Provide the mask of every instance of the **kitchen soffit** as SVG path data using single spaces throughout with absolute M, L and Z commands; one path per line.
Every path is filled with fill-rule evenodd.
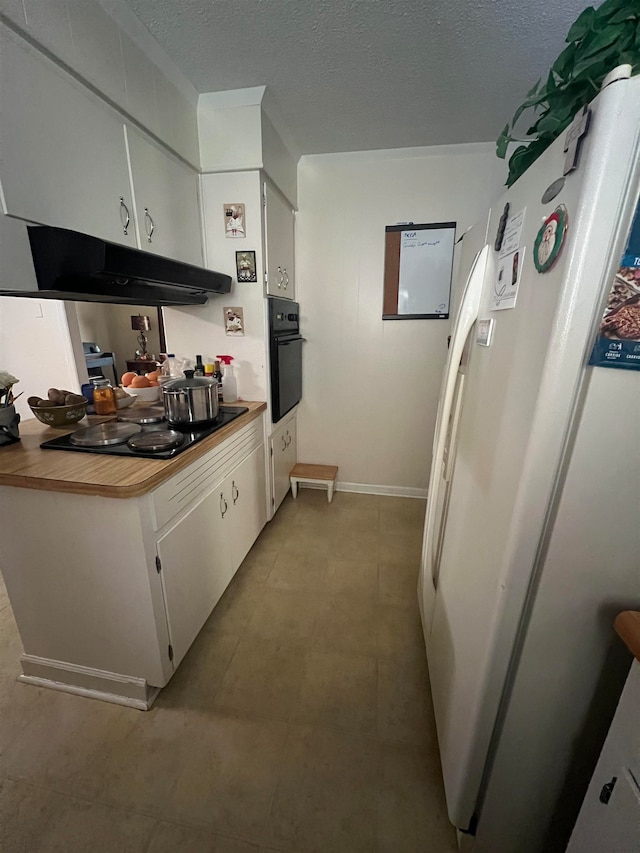
M 305 154 L 487 141 L 495 139 L 525 93 L 559 53 L 570 24 L 587 4 L 584 0 L 404 0 L 234 0 L 124 0 L 200 93 L 266 85 L 300 153 Z

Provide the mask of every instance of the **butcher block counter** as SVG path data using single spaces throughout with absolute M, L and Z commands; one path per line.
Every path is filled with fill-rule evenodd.
M 614 624 L 615 629 L 619 636 L 625 643 L 630 651 L 639 662 L 640 660 L 640 611 L 622 611 L 616 618 Z
M 21 441 L 0 449 L 0 485 L 42 490 L 117 498 L 129 498 L 147 493 L 204 454 L 217 446 L 259 416 L 266 408 L 265 402 L 242 402 L 237 404 L 250 410 L 215 433 L 169 460 L 148 459 L 40 449 L 41 443 L 81 428 L 108 420 L 104 418 L 88 417 L 70 429 L 52 429 L 33 419 L 20 422 Z
M 241 403 L 250 410 L 172 459 L 159 460 L 40 449 L 39 443 L 61 433 L 32 420 L 20 424 L 21 442 L 0 450 L 0 528 L 2 571 L 24 648 L 20 681 L 148 710 L 160 689 L 168 682 L 266 523 L 268 502 L 263 403 Z

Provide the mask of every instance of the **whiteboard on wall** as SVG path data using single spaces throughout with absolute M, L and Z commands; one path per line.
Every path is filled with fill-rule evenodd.
M 448 319 L 449 311 L 456 222 L 386 226 L 385 232 L 385 261 L 383 319 Z

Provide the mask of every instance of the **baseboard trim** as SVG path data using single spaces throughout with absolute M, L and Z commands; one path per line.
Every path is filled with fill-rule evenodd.
M 48 659 L 24 653 L 21 657 L 23 673 L 18 677 L 19 681 L 50 689 L 71 693 L 136 708 L 149 711 L 161 688 L 152 687 L 143 679 L 95 669 L 71 663 Z
M 405 497 L 420 499 L 426 499 L 427 495 L 427 489 L 405 486 L 393 486 L 370 484 L 351 483 L 342 481 L 338 481 L 336 485 L 337 491 L 388 496 Z

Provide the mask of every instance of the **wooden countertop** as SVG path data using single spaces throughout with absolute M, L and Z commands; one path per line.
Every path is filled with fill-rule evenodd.
M 617 616 L 614 622 L 615 630 L 627 646 L 636 659 L 640 661 L 640 612 L 636 611 L 624 611 Z
M 34 418 L 20 423 L 20 442 L 0 448 L 0 485 L 49 491 L 122 498 L 128 498 L 145 494 L 205 453 L 211 450 L 260 415 L 266 408 L 266 403 L 244 401 L 237 404 L 250 410 L 171 460 L 120 457 L 86 453 L 40 449 L 40 443 L 95 423 L 104 422 L 105 418 L 86 418 L 71 429 L 54 429 L 42 424 Z

